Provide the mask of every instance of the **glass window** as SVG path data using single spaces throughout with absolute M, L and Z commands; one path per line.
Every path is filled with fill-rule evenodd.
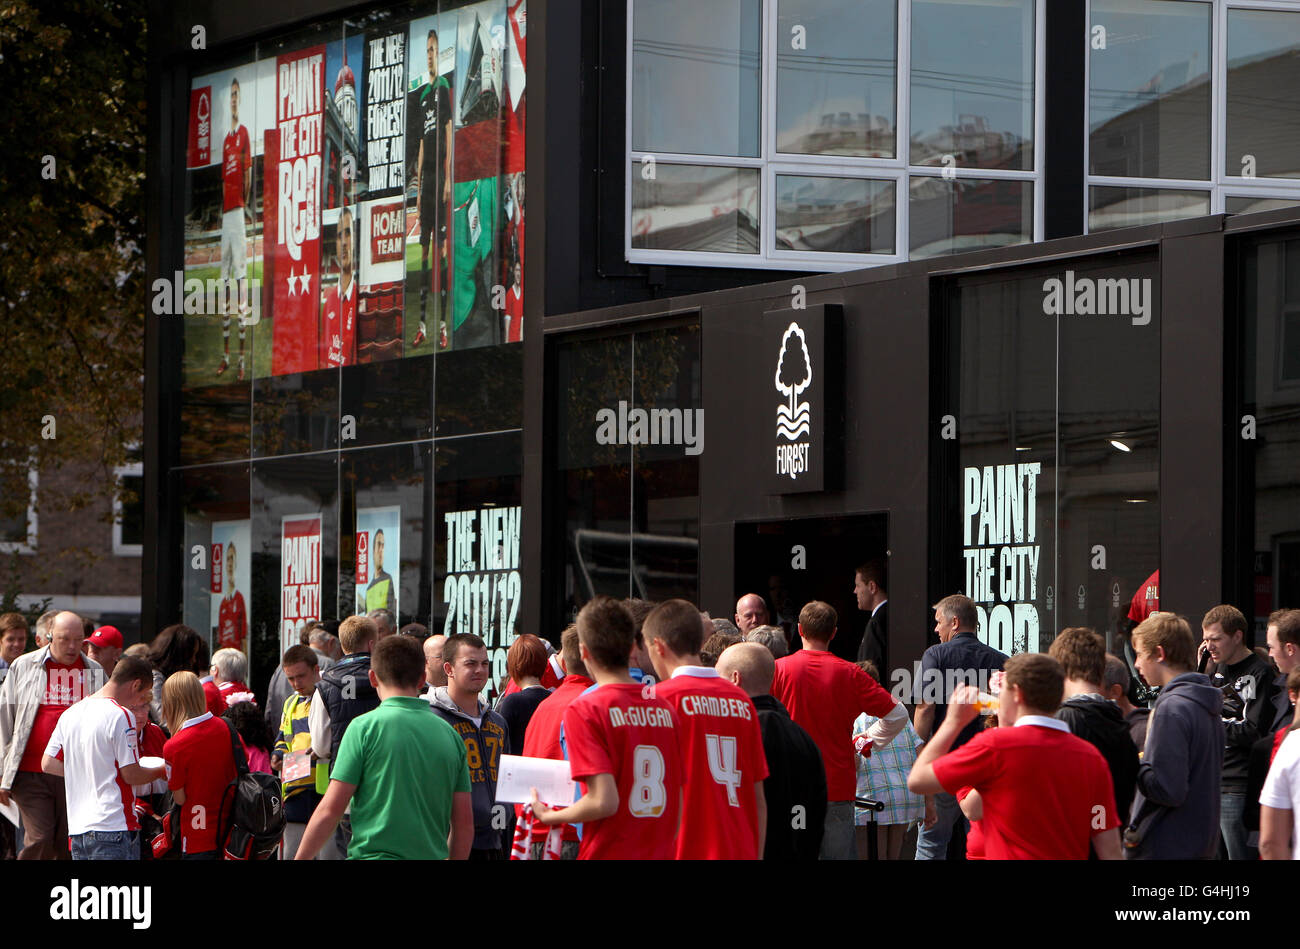
M 963 589 L 980 607 L 981 638 L 1005 652 L 1046 650 L 1059 629 L 1085 625 L 1105 634 L 1111 650 L 1122 652 L 1129 602 L 1159 565 L 1159 373 L 1159 295 L 1158 264 L 1151 256 L 1129 256 L 1105 261 L 1073 260 L 1009 279 L 996 275 L 965 276 L 953 282 L 940 365 L 956 369 L 947 409 L 958 417 L 959 444 L 947 463 L 957 467 L 942 483 L 955 485 L 940 506 L 947 511 L 943 561 L 955 573 L 950 587 Z
M 1248 245 L 1244 254 L 1240 295 L 1243 316 L 1242 397 L 1241 413 L 1255 417 L 1255 437 L 1239 439 L 1243 478 L 1239 499 L 1243 503 L 1242 520 L 1254 542 L 1252 580 L 1255 645 L 1263 645 L 1267 619 L 1272 610 L 1295 607 L 1300 601 L 1300 485 L 1296 478 L 1296 446 L 1300 444 L 1300 240 L 1272 240 Z
M 896 0 L 780 0 L 778 7 L 777 46 L 777 151 L 803 154 L 893 157 L 896 153 Z
M 1027 242 L 1033 239 L 1033 182 L 1016 180 L 961 178 L 950 180 L 939 177 L 913 176 L 910 183 L 910 247 L 913 260 L 968 250 Z
M 1248 213 L 1300 206 L 1300 197 L 1289 198 L 1273 197 L 1261 197 L 1238 195 L 1226 195 L 1224 201 L 1224 209 L 1227 214 Z
M 958 167 L 1033 170 L 1035 35 L 1033 0 L 915 0 L 912 4 L 911 67 L 911 163 L 919 165 L 954 164 Z
M 753 157 L 759 156 L 762 0 L 714 0 L 706 5 L 693 0 L 638 0 L 632 5 L 633 27 L 631 114 L 633 151 Z
M 1296 91 L 1300 86 L 1300 12 L 1234 9 L 1228 10 L 1225 174 L 1252 177 L 1300 177 L 1300 113 L 1296 106 Z
M 843 253 L 893 253 L 895 249 L 896 199 L 897 185 L 892 181 L 817 176 L 777 175 L 776 243 L 777 249 Z
M 438 437 L 492 432 L 521 428 L 523 412 L 523 348 L 519 346 L 502 346 L 443 353 L 438 356 L 435 384 L 436 433 Z
M 1143 225 L 1206 215 L 1210 213 L 1210 193 L 1206 191 L 1095 186 L 1089 189 L 1090 206 L 1088 228 L 1091 233 L 1114 228 Z
M 716 253 L 754 254 L 759 251 L 760 205 L 760 173 L 758 169 L 732 168 L 658 163 L 651 165 L 632 163 L 632 248 L 667 250 L 687 250 Z
M 1210 127 L 1211 3 L 1141 0 L 1092 0 L 1089 100 L 1089 174 L 1110 176 L 1206 179 L 1210 176 Z
M 278 598 L 274 589 L 255 602 L 251 580 L 254 560 L 249 503 L 250 471 L 248 463 L 210 466 L 185 470 L 174 474 L 183 523 L 181 548 L 176 552 L 181 564 L 182 621 L 208 639 L 210 650 L 228 647 L 243 650 L 255 661 L 248 684 L 262 689 L 280 659 L 277 650 Z
M 515 637 L 523 631 L 518 624 L 522 590 L 520 553 L 522 436 L 518 432 L 469 438 L 441 439 L 435 443 L 435 488 L 432 551 L 433 610 L 432 631 L 450 634 L 460 632 L 474 633 L 484 639 L 491 663 L 491 674 L 484 693 L 490 699 L 499 695 L 507 677 L 506 654 Z

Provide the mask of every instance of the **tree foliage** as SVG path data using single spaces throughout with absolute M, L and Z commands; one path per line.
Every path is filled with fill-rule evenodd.
M 91 461 L 96 475 L 79 479 L 61 495 L 52 495 L 43 479 L 39 495 L 42 508 L 78 509 L 113 492 L 112 469 L 124 461 L 127 444 L 140 439 L 145 305 L 144 242 L 146 63 L 144 4 L 109 0 L 62 0 L 58 3 L 0 0 L 0 133 L 6 146 L 0 153 L 0 345 L 6 371 L 0 374 L 0 457 L 8 461 L 0 493 L 4 516 L 13 517 L 27 506 L 25 464 L 28 451 L 42 472 Z

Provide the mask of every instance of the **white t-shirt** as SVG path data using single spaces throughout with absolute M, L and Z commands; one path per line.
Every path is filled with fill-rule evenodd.
M 1271 766 L 1259 801 L 1261 805 L 1277 809 L 1292 810 L 1293 818 L 1300 817 L 1300 732 L 1290 732 L 1283 741 Z M 1300 859 L 1300 820 L 1293 820 L 1292 845 L 1293 859 Z
M 69 836 L 95 831 L 126 831 L 140 828 L 133 813 L 134 793 L 120 773 L 120 766 L 139 763 L 134 717 L 129 711 L 110 698 L 91 696 L 68 708 L 59 719 L 44 753 L 63 760 Z

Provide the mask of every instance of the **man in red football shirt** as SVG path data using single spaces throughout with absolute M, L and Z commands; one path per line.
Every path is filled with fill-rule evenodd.
M 699 659 L 704 636 L 698 608 L 681 598 L 658 604 L 645 620 L 642 633 L 659 681 L 655 693 L 674 707 L 684 771 L 685 798 L 676 850 L 677 859 L 759 859 L 763 851 L 767 818 L 763 784 L 768 772 L 757 713 L 749 695 Z
M 340 212 L 337 228 L 337 251 L 340 273 L 338 283 L 328 291 L 322 309 L 323 330 L 319 356 L 321 369 L 355 364 L 355 335 L 357 294 L 353 271 L 353 214 L 346 208 Z
M 246 277 L 247 259 L 245 213 L 250 203 L 252 167 L 250 139 L 246 127 L 239 123 L 240 84 L 236 78 L 232 78 L 230 87 L 231 105 L 230 129 L 224 138 L 222 156 L 223 206 L 220 275 L 223 281 L 243 281 Z M 215 374 L 222 375 L 229 367 L 230 310 L 228 306 L 224 309 L 222 322 L 223 358 Z M 240 352 L 237 379 L 243 381 L 245 373 L 244 351 L 245 337 L 245 323 L 242 312 L 239 327 Z
M 1118 814 L 1108 765 L 1094 746 L 1074 735 L 1054 715 L 1062 699 L 1065 677 L 1059 662 L 1046 655 L 1025 653 L 1007 660 L 1000 700 L 998 729 L 985 729 L 956 751 L 948 752 L 959 733 L 977 717 L 977 688 L 961 685 L 949 700 L 947 716 L 933 738 L 923 746 L 907 782 L 910 790 L 924 795 L 943 791 L 954 795 L 965 786 L 973 789 L 961 804 L 966 815 L 981 822 L 986 859 L 1088 859 L 1090 842 L 1099 859 L 1122 859 Z
M 523 756 L 563 760 L 565 757 L 560 738 L 562 719 L 571 703 L 595 684 L 582 660 L 580 643 L 576 626 L 570 626 L 562 633 L 559 660 L 565 675 L 551 694 L 539 704 L 525 730 Z M 567 824 L 563 828 L 560 859 L 575 859 L 578 853 L 579 838 L 575 828 Z M 534 827 L 530 843 L 532 859 L 542 859 L 548 828 L 539 824 Z M 516 816 L 522 819 L 523 805 L 516 806 Z
M 650 696 L 650 686 L 635 682 L 628 673 L 628 659 L 634 644 L 633 618 L 619 601 L 601 596 L 584 605 L 577 618 L 581 658 L 599 687 L 574 700 L 563 716 L 563 733 L 572 777 L 583 784 L 583 794 L 573 805 L 553 810 L 539 802 L 534 788 L 532 805 L 539 821 L 548 826 L 562 823 L 583 824 L 579 859 L 673 859 L 682 804 L 682 771 L 673 712 L 664 700 Z
M 836 631 L 837 613 L 827 602 L 811 601 L 800 611 L 798 629 L 804 648 L 777 661 L 771 692 L 786 708 L 791 718 L 813 738 L 821 753 L 826 771 L 828 804 L 821 849 L 821 859 L 856 859 L 854 799 L 857 787 L 853 725 L 859 714 L 864 712 L 880 719 L 865 733 L 875 748 L 887 745 L 908 724 L 906 709 L 859 667 L 827 651 Z
M 230 648 L 245 652 L 245 642 L 247 634 L 247 615 L 243 596 L 236 588 L 236 555 L 234 542 L 229 542 L 226 547 L 225 560 L 226 580 L 225 593 L 219 605 L 218 648 Z

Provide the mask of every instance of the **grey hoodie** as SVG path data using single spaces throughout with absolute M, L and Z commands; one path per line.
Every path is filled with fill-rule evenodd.
M 513 814 L 513 809 L 508 807 L 497 815 L 493 814 L 500 757 L 508 746 L 508 727 L 503 717 L 479 700 L 480 719 L 478 724 L 451 700 L 446 686 L 433 688 L 426 696 L 432 709 L 458 733 L 465 744 L 470 775 L 475 829 L 473 849 L 498 849 L 502 847 L 501 832 L 506 826 L 505 813 Z
M 1126 856 L 1132 859 L 1213 859 L 1217 853 L 1219 837 L 1220 785 L 1223 764 L 1225 733 L 1221 716 L 1223 697 L 1204 674 L 1191 672 L 1177 676 L 1161 690 L 1150 717 L 1143 757 L 1138 774 L 1131 829 L 1125 834 Z

